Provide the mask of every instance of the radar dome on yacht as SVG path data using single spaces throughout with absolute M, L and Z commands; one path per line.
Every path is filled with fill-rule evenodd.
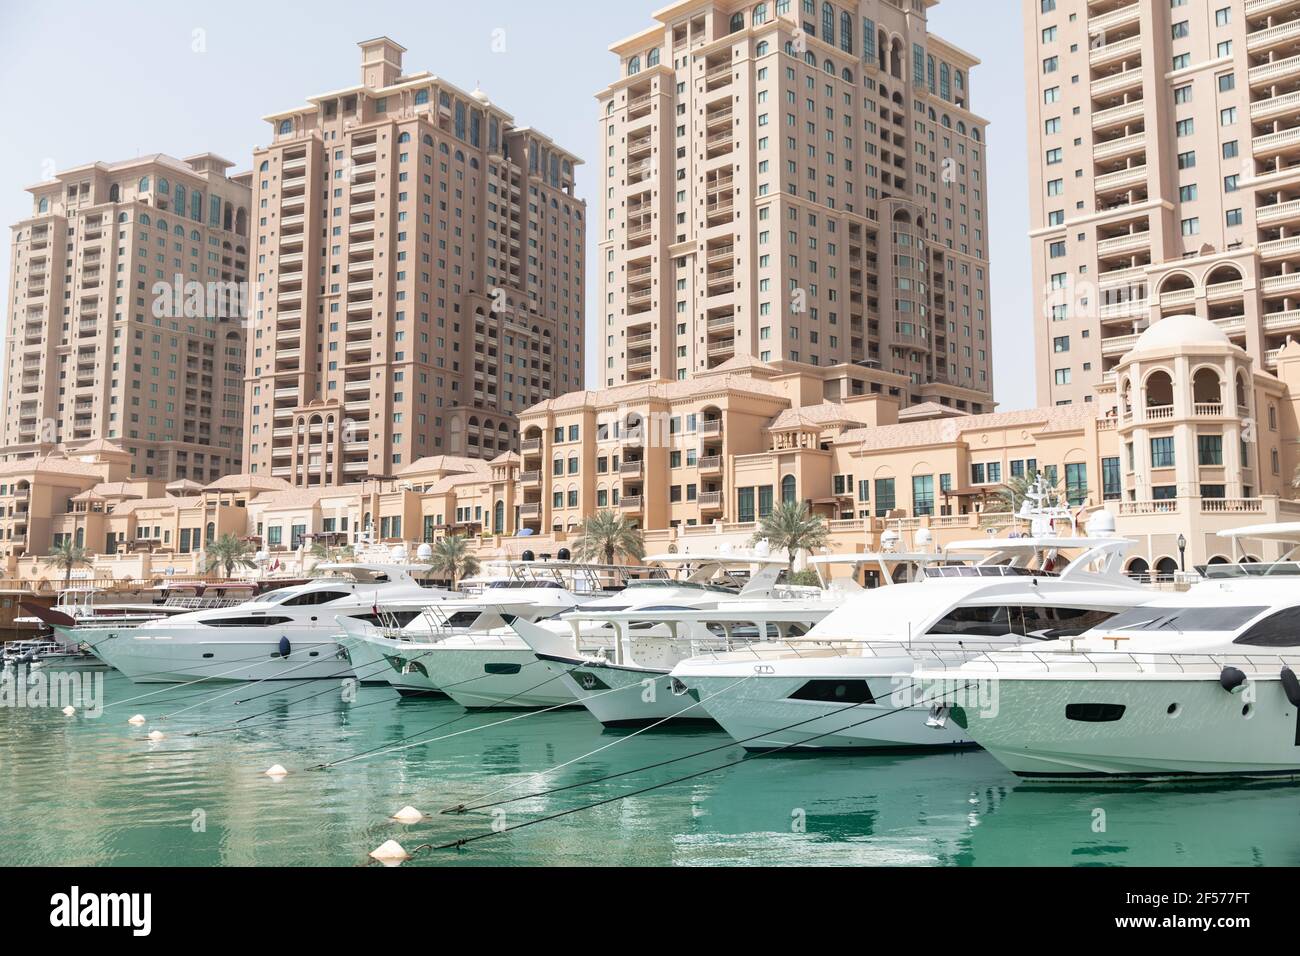
M 720 554 L 729 555 L 734 554 L 734 546 L 729 542 L 721 545 L 719 549 Z
M 402 545 L 393 546 L 391 553 L 391 558 L 394 563 L 401 563 L 407 561 L 408 553 L 406 547 Z
M 1212 322 L 1195 315 L 1178 315 L 1165 318 L 1155 323 L 1140 335 L 1132 350 L 1134 352 L 1165 351 L 1205 345 L 1223 346 L 1232 344 L 1228 336 Z
M 754 545 L 754 554 L 759 557 L 769 557 L 771 549 L 769 541 L 766 539 L 761 539 Z
M 1102 509 L 1093 514 L 1086 524 L 1086 531 L 1089 537 L 1100 537 L 1111 536 L 1116 533 L 1116 520 L 1114 515 L 1106 509 Z
M 880 539 L 881 547 L 882 551 L 888 552 L 896 550 L 900 537 L 899 533 L 896 530 L 888 529 L 881 534 Z
M 918 548 L 926 548 L 932 543 L 933 537 L 931 531 L 927 528 L 919 528 L 914 535 L 914 541 Z
M 433 555 L 433 548 L 427 543 L 425 543 L 420 545 L 417 551 L 417 556 L 420 561 L 427 561 L 431 559 Z
M 269 553 L 264 550 L 260 550 L 255 555 L 255 561 L 258 563 L 266 563 L 269 559 Z

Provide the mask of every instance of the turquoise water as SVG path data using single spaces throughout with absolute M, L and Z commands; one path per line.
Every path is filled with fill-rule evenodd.
M 65 717 L 56 709 L 0 709 L 0 865 L 361 865 L 378 844 L 394 838 L 408 848 L 493 833 L 461 850 L 422 851 L 406 866 L 823 864 L 890 865 L 1295 865 L 1300 863 L 1300 802 L 1288 784 L 1056 786 L 1020 782 L 982 752 L 905 756 L 771 756 L 511 832 L 494 833 L 491 811 L 433 818 L 409 827 L 386 819 L 408 803 L 429 814 L 510 786 L 498 799 L 588 780 L 728 743 L 718 731 L 606 732 L 582 710 L 539 714 L 509 721 L 510 713 L 469 715 L 450 702 L 402 700 L 386 688 L 363 688 L 349 704 L 333 685 L 136 686 L 114 673 L 105 676 L 106 707 L 101 717 Z M 731 745 L 723 750 L 592 786 L 509 803 L 498 826 L 512 826 L 738 759 L 744 752 Z M 373 748 L 397 746 L 420 731 L 444 739 L 313 773 L 305 768 Z M 612 743 L 604 752 L 537 780 L 532 775 Z M 291 772 L 277 782 L 261 773 L 275 763 Z M 213 733 L 253 714 L 237 732 Z M 149 719 L 143 728 L 126 723 L 137 712 Z M 146 739 L 152 729 L 167 734 L 160 742 Z

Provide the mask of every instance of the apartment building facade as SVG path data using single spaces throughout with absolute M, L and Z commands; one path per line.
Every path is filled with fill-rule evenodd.
M 1033 274 L 1040 308 L 1036 317 L 1039 401 L 1048 404 L 1089 401 L 1094 387 L 1116 380 L 1117 365 L 1144 329 L 1170 315 L 1192 312 L 1217 324 L 1265 373 L 1274 371 L 1279 350 L 1300 328 L 1300 1 L 1290 0 L 1023 0 L 1029 134 Z
M 243 388 L 245 339 L 242 310 L 247 296 L 250 193 L 247 174 L 229 177 L 230 162 L 209 153 L 182 160 L 158 154 L 120 162 L 98 162 L 65 171 L 31 188 L 32 215 L 13 226 L 5 380 L 6 408 L 0 459 L 15 460 L 40 456 L 59 446 L 75 448 L 103 439 L 118 443 L 131 457 L 131 472 L 141 480 L 210 480 L 242 469 Z
M 642 530 L 649 554 L 745 546 L 778 501 L 800 501 L 828 521 L 831 553 L 879 549 L 890 534 L 908 548 L 924 530 L 938 546 L 1016 527 L 1005 496 L 1008 481 L 1040 472 L 1061 489 L 1082 525 L 1094 510 L 1108 510 L 1120 535 L 1135 540 L 1129 571 L 1167 575 L 1194 564 L 1276 556 L 1263 545 L 1237 555 L 1219 531 L 1300 518 L 1292 477 L 1300 465 L 1300 342 L 1283 347 L 1276 375 L 1257 370 L 1251 357 L 1208 319 L 1174 316 L 1144 333 L 1118 367 L 1123 389 L 1100 388 L 1096 402 L 976 415 L 932 403 L 909 407 L 865 387 L 866 370 L 852 365 L 816 369 L 797 362 L 770 367 L 744 357 L 683 382 L 647 382 L 549 399 L 522 414 L 523 450 L 483 459 L 436 455 L 405 466 L 391 477 L 342 486 L 291 487 L 283 480 L 253 475 L 230 477 L 206 487 L 168 486 L 168 496 L 87 476 L 87 462 L 49 463 L 42 473 L 0 468 L 0 500 L 12 488 L 17 501 L 45 499 L 55 513 L 42 532 L 98 542 L 108 533 L 119 554 L 95 565 L 98 574 L 124 568 L 137 577 L 141 561 L 173 568 L 194 567 L 202 529 L 245 534 L 288 567 L 301 567 L 312 544 L 404 546 L 409 553 L 448 534 L 468 536 L 481 559 L 552 555 L 571 547 L 587 515 L 612 509 Z M 50 575 L 37 557 L 12 563 L 8 576 Z M 26 556 L 44 554 L 41 541 L 29 540 Z M 1239 424 L 1247 416 L 1260 424 L 1248 433 Z
M 619 59 L 619 77 L 600 93 L 602 215 L 596 244 L 600 277 L 598 382 L 607 387 L 646 381 L 683 380 L 740 356 L 818 366 L 852 363 L 909 380 L 906 402 L 943 401 L 965 411 L 991 409 L 991 305 L 989 288 L 986 122 L 970 110 L 971 71 L 978 60 L 927 31 L 926 13 L 938 0 L 875 0 L 857 5 L 803 0 L 683 0 L 658 11 L 653 26 L 610 47 Z
M 454 453 L 489 459 L 517 445 L 517 413 L 583 383 L 585 207 L 573 188 L 579 159 L 537 130 L 520 125 L 481 91 L 466 92 L 429 72 L 402 73 L 403 47 L 383 37 L 363 43 L 360 84 L 310 98 L 308 105 L 269 116 L 272 144 L 254 151 L 256 277 L 261 295 L 252 323 L 247 389 L 246 455 L 250 470 L 304 487 L 341 484 L 392 473 L 425 456 Z

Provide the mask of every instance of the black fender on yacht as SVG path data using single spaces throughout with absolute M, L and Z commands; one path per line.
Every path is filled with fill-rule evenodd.
M 1289 702 L 1295 707 L 1300 708 L 1300 680 L 1290 667 L 1283 667 L 1280 676 L 1281 685 Z
M 1220 683 L 1224 690 L 1230 693 L 1235 693 L 1244 686 L 1247 679 L 1247 675 L 1237 667 L 1227 666 L 1222 669 L 1220 679 Z
M 287 637 L 281 636 L 278 647 L 279 653 L 281 658 L 289 658 L 291 651 L 291 644 Z

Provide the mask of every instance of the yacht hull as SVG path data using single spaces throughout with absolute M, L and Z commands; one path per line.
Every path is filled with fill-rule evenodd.
M 337 641 L 351 664 L 353 674 L 360 684 L 366 686 L 386 686 L 390 683 L 389 678 L 393 672 L 393 668 L 385 657 L 382 648 L 375 642 L 346 634 Z
M 1217 679 L 1099 680 L 1007 678 L 997 681 L 996 707 L 986 713 L 955 714 L 967 724 L 971 736 L 1018 776 L 1066 779 L 1146 777 L 1300 775 L 1300 717 L 1277 679 L 1252 680 L 1254 700 L 1224 691 Z
M 580 706 L 561 679 L 563 669 L 538 659 L 531 649 L 519 641 L 519 646 L 487 645 L 472 647 L 437 647 L 421 660 L 434 686 L 466 709 L 538 709 L 559 706 Z
M 762 674 L 751 661 L 699 669 L 687 663 L 672 672 L 701 702 L 707 713 L 747 750 L 795 749 L 806 750 L 923 750 L 971 746 L 974 740 L 950 718 L 942 727 L 929 726 L 929 706 L 902 706 L 892 699 L 896 690 L 908 684 L 907 676 L 914 667 L 912 659 L 840 658 L 814 661 L 775 660 L 761 666 Z M 871 695 L 856 703 L 795 698 L 811 684 L 829 687 L 831 696 L 838 681 L 850 681 L 850 693 L 864 681 Z
M 603 725 L 611 727 L 641 726 L 667 721 L 716 723 L 707 712 L 681 684 L 675 683 L 667 670 L 613 664 L 591 660 L 565 658 L 538 654 L 540 659 L 563 671 L 561 680 L 567 690 Z
M 89 645 L 97 656 L 136 683 L 243 682 L 270 680 L 301 681 L 315 679 L 344 679 L 353 676 L 351 663 L 339 656 L 339 644 L 321 628 L 286 628 L 275 630 L 270 636 L 248 637 L 232 634 L 222 636 L 220 629 L 205 629 L 203 637 L 179 631 L 173 633 L 157 630 L 136 632 L 132 629 L 78 629 L 77 637 Z M 290 640 L 290 656 L 280 655 L 280 637 Z

